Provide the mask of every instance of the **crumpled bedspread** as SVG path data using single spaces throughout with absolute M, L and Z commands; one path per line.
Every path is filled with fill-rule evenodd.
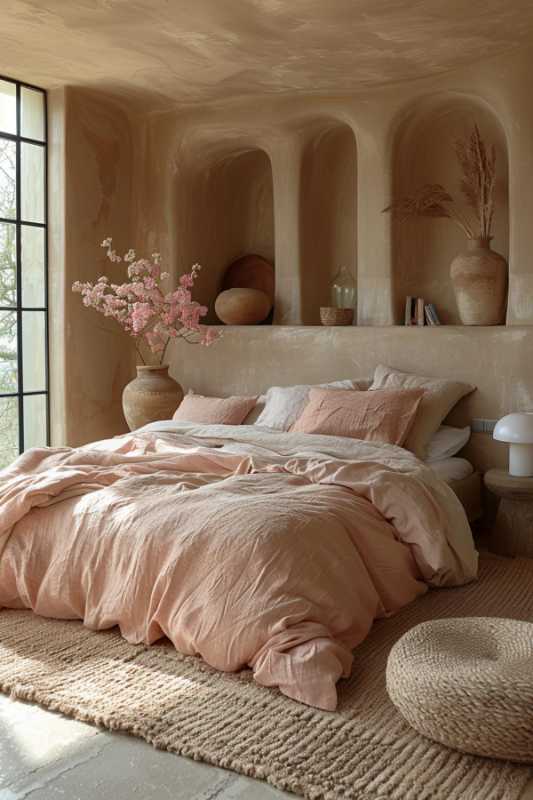
M 101 630 L 117 625 L 127 641 L 153 643 L 166 635 L 181 653 L 199 655 L 215 668 L 230 672 L 250 665 L 258 684 L 277 687 L 291 698 L 330 711 L 336 707 L 338 678 L 350 675 L 353 648 L 364 639 L 376 618 L 391 614 L 433 586 L 455 586 L 476 578 L 477 556 L 465 513 L 453 492 L 411 454 L 398 447 L 316 435 L 281 433 L 250 426 L 207 426 L 158 422 L 134 433 L 74 449 L 32 449 L 0 473 L 0 608 L 32 608 L 37 614 L 58 619 L 81 619 L 90 629 Z

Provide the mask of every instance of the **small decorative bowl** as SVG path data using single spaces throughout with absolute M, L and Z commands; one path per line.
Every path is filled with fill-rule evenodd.
M 320 317 L 322 325 L 327 326 L 347 326 L 352 325 L 354 317 L 354 309 L 350 308 L 330 307 L 320 307 Z

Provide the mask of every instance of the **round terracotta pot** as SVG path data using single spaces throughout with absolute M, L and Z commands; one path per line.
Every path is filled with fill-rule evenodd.
M 455 257 L 451 264 L 450 273 L 461 322 L 465 325 L 497 325 L 505 323 L 507 296 L 508 265 L 505 259 L 490 248 L 490 239 L 477 238 L 467 240 L 467 250 Z
M 178 406 L 183 398 L 183 389 L 175 380 L 168 375 L 168 365 L 161 366 L 137 366 L 137 375 L 123 390 L 122 401 L 124 416 L 131 431 L 151 422 L 171 419 Z
M 246 288 L 233 288 L 221 292 L 215 300 L 215 311 L 218 317 L 226 325 L 254 325 L 263 322 L 268 316 L 272 307 L 272 302 L 269 296 L 264 292 L 256 289 Z

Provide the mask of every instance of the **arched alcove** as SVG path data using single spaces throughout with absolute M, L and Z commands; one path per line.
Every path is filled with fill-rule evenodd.
M 346 123 L 329 121 L 316 125 L 312 133 L 306 139 L 302 158 L 300 188 L 300 269 L 302 308 L 302 320 L 304 324 L 320 324 L 320 306 L 331 306 L 330 289 L 332 279 L 341 266 L 347 267 L 357 281 L 357 158 L 356 141 L 353 131 Z
M 214 312 L 214 304 L 224 271 L 230 262 L 246 254 L 258 254 L 274 264 L 274 220 L 272 168 L 269 157 L 264 150 L 257 148 L 221 149 L 218 153 L 212 144 L 208 152 L 196 153 L 185 173 L 181 172 L 178 178 L 178 208 L 179 212 L 178 271 L 182 272 L 195 262 L 202 263 L 203 269 L 196 285 L 195 297 L 210 308 L 206 322 L 214 323 L 218 321 Z
M 476 123 L 487 146 L 496 147 L 496 209 L 492 247 L 508 260 L 509 246 L 508 174 L 508 159 L 505 133 L 494 113 L 484 102 L 460 95 L 451 94 L 422 100 L 398 127 L 393 148 L 393 196 L 396 200 L 408 195 L 423 184 L 442 184 L 468 214 L 468 207 L 460 188 L 461 172 L 454 148 L 455 140 L 467 138 Z M 395 219 L 393 223 L 393 284 L 396 323 L 403 323 L 406 296 L 422 296 L 426 302 L 435 303 L 442 324 L 460 324 L 449 274 L 450 265 L 455 255 L 465 250 L 465 234 L 451 220 L 439 218 L 418 218 L 402 221 Z

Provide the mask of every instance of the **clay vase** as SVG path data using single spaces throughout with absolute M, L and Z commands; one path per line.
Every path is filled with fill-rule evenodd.
M 508 267 L 504 257 L 490 249 L 490 239 L 476 238 L 467 240 L 467 250 L 454 258 L 451 265 L 450 273 L 460 318 L 463 325 L 497 325 L 505 323 L 507 291 Z
M 268 316 L 272 307 L 272 302 L 269 296 L 264 292 L 256 289 L 244 288 L 233 288 L 221 292 L 215 300 L 215 311 L 219 319 L 226 325 L 252 325 L 262 323 Z
M 183 389 L 175 380 L 168 375 L 168 365 L 161 366 L 137 366 L 137 376 L 123 389 L 122 402 L 124 416 L 129 427 L 132 431 L 151 422 L 171 419 L 178 406 L 183 398 Z

